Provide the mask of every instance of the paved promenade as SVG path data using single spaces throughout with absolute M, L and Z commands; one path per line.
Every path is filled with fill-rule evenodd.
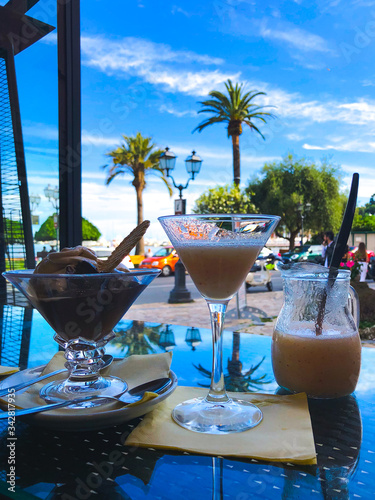
M 268 292 L 252 293 L 247 295 L 247 310 L 243 311 L 241 319 L 237 319 L 236 300 L 233 298 L 229 305 L 224 327 L 226 330 L 265 335 L 272 335 L 274 323 L 281 309 L 283 301 L 283 291 L 277 291 L 275 292 Z M 156 303 L 140 305 L 133 305 L 126 317 L 129 319 L 152 322 L 182 325 L 185 326 L 194 326 L 204 328 L 210 328 L 209 312 L 204 299 L 198 299 L 191 303 L 183 304 Z M 375 347 L 375 341 L 368 341 L 363 344 Z M 370 288 L 375 289 L 375 282 L 368 282 Z
M 247 301 L 248 307 L 242 314 L 243 318 L 237 319 L 236 302 L 235 298 L 230 302 L 225 322 L 225 329 L 233 331 L 248 332 L 266 335 L 272 335 L 273 324 L 281 308 L 283 300 L 283 291 L 273 292 L 253 293 L 247 295 Z M 138 305 L 133 305 L 126 317 L 129 319 L 153 322 L 158 322 L 205 328 L 210 328 L 209 312 L 204 299 L 198 299 L 191 303 L 181 304 L 157 303 Z

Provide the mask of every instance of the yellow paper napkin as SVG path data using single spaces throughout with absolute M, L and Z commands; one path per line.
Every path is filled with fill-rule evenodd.
M 203 396 L 207 393 L 207 389 L 188 387 L 178 387 L 172 395 L 149 414 L 145 416 L 143 420 L 129 436 L 124 444 L 131 446 L 162 448 L 181 450 L 211 455 L 253 458 L 261 460 L 286 462 L 302 464 L 316 464 L 316 454 L 306 394 L 302 394 L 283 396 L 259 394 L 241 393 L 241 399 L 247 400 L 259 406 L 263 413 L 263 420 L 259 425 L 247 431 L 222 435 L 216 435 L 204 434 L 187 430 L 181 427 L 172 420 L 171 413 L 174 407 L 178 404 L 189 399 Z M 239 393 L 228 393 L 235 398 Z
M 104 375 L 110 375 L 118 377 L 126 381 L 129 389 L 145 383 L 152 380 L 169 376 L 172 354 L 172 352 L 167 353 L 150 355 L 134 355 L 124 359 L 114 360 L 111 365 L 100 373 Z M 45 401 L 39 397 L 39 391 L 45 384 L 55 380 L 63 380 L 67 374 L 66 372 L 38 383 L 34 384 L 23 393 L 16 393 L 16 407 L 21 408 L 29 408 L 45 404 Z M 65 358 L 63 352 L 58 352 L 47 365 L 41 374 L 46 374 L 64 367 Z M 96 413 L 102 409 L 105 411 L 123 407 L 124 406 L 114 401 L 102 407 L 88 408 L 84 410 L 85 413 Z M 142 400 L 132 405 L 140 404 L 157 397 L 157 394 L 149 392 L 145 394 Z M 69 408 L 64 408 L 60 410 L 52 410 L 49 412 L 56 415 L 61 413 L 82 411 Z M 0 402 L 4 405 L 6 401 L 0 398 Z
M 19 368 L 16 367 L 0 366 L 0 377 L 4 377 L 10 375 L 19 371 Z

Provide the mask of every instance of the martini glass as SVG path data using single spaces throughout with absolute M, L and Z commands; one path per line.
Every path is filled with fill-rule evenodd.
M 108 396 L 116 396 L 124 392 L 127 387 L 126 382 L 117 377 L 100 375 L 100 370 L 103 365 L 104 346 L 115 336 L 113 329 L 136 299 L 153 279 L 160 274 L 160 270 L 140 270 L 124 272 L 85 274 L 33 274 L 33 270 L 9 271 L 2 275 L 21 291 L 55 331 L 54 339 L 65 349 L 66 367 L 69 373 L 67 380 L 56 380 L 42 387 L 39 395 L 49 402 L 56 402 L 94 395 Z M 80 403 L 75 407 L 88 407 L 106 404 L 105 400 Z
M 221 434 L 244 431 L 259 424 L 262 418 L 262 411 L 251 403 L 240 399 L 228 397 L 225 389 L 222 359 L 222 332 L 225 314 L 228 303 L 243 283 L 256 258 L 277 225 L 280 217 L 264 215 L 223 215 L 185 215 L 159 217 L 160 222 L 199 291 L 206 300 L 210 311 L 213 340 L 213 359 L 211 384 L 207 397 L 188 400 L 175 407 L 172 413 L 173 419 L 184 428 L 202 433 Z

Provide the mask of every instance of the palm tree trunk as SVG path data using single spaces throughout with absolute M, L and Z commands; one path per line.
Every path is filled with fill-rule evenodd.
M 137 205 L 137 223 L 138 225 L 143 222 L 143 187 L 141 186 L 136 186 L 135 189 L 136 189 Z M 135 251 L 136 255 L 144 255 L 144 240 L 142 237 L 141 240 L 137 243 Z
M 232 135 L 233 158 L 233 168 L 234 182 L 238 187 L 240 183 L 240 156 L 239 139 L 239 135 Z

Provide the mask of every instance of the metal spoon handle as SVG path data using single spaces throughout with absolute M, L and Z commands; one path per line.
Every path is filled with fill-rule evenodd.
M 36 407 L 17 410 L 14 410 L 14 415 L 9 415 L 9 411 L 0 414 L 0 420 L 8 418 L 8 416 L 14 416 L 18 417 L 19 416 L 42 412 L 48 411 L 80 403 L 97 399 L 113 399 L 108 397 L 100 396 L 90 396 L 83 398 L 79 398 L 72 400 L 49 404 Z
M 154 392 L 159 394 L 163 392 L 172 384 L 172 380 L 169 378 L 161 378 L 138 386 L 118 397 L 110 396 L 104 396 L 96 395 L 78 398 L 71 400 L 55 403 L 48 404 L 37 407 L 16 410 L 12 410 L 12 414 L 9 414 L 9 410 L 2 413 L 0 413 L 0 420 L 15 416 L 16 417 L 36 413 L 48 411 L 73 405 L 93 400 L 104 399 L 113 400 L 122 403 L 124 406 L 135 402 L 141 400 L 146 391 Z
M 47 374 L 16 385 L 0 390 L 0 397 L 6 396 L 11 391 L 15 391 L 16 392 L 20 390 L 28 387 L 40 381 L 42 381 L 52 376 L 56 375 L 60 373 L 66 372 L 68 371 L 64 368 Z
M 16 392 L 20 390 L 28 387 L 36 383 L 44 380 L 52 376 L 68 371 L 67 369 L 63 368 L 38 377 L 13 386 L 8 387 L 4 389 L 0 390 L 0 397 L 6 396 L 10 392 Z M 113 356 L 106 353 L 103 357 L 104 364 L 101 368 L 101 370 L 105 368 L 111 364 L 113 360 Z

